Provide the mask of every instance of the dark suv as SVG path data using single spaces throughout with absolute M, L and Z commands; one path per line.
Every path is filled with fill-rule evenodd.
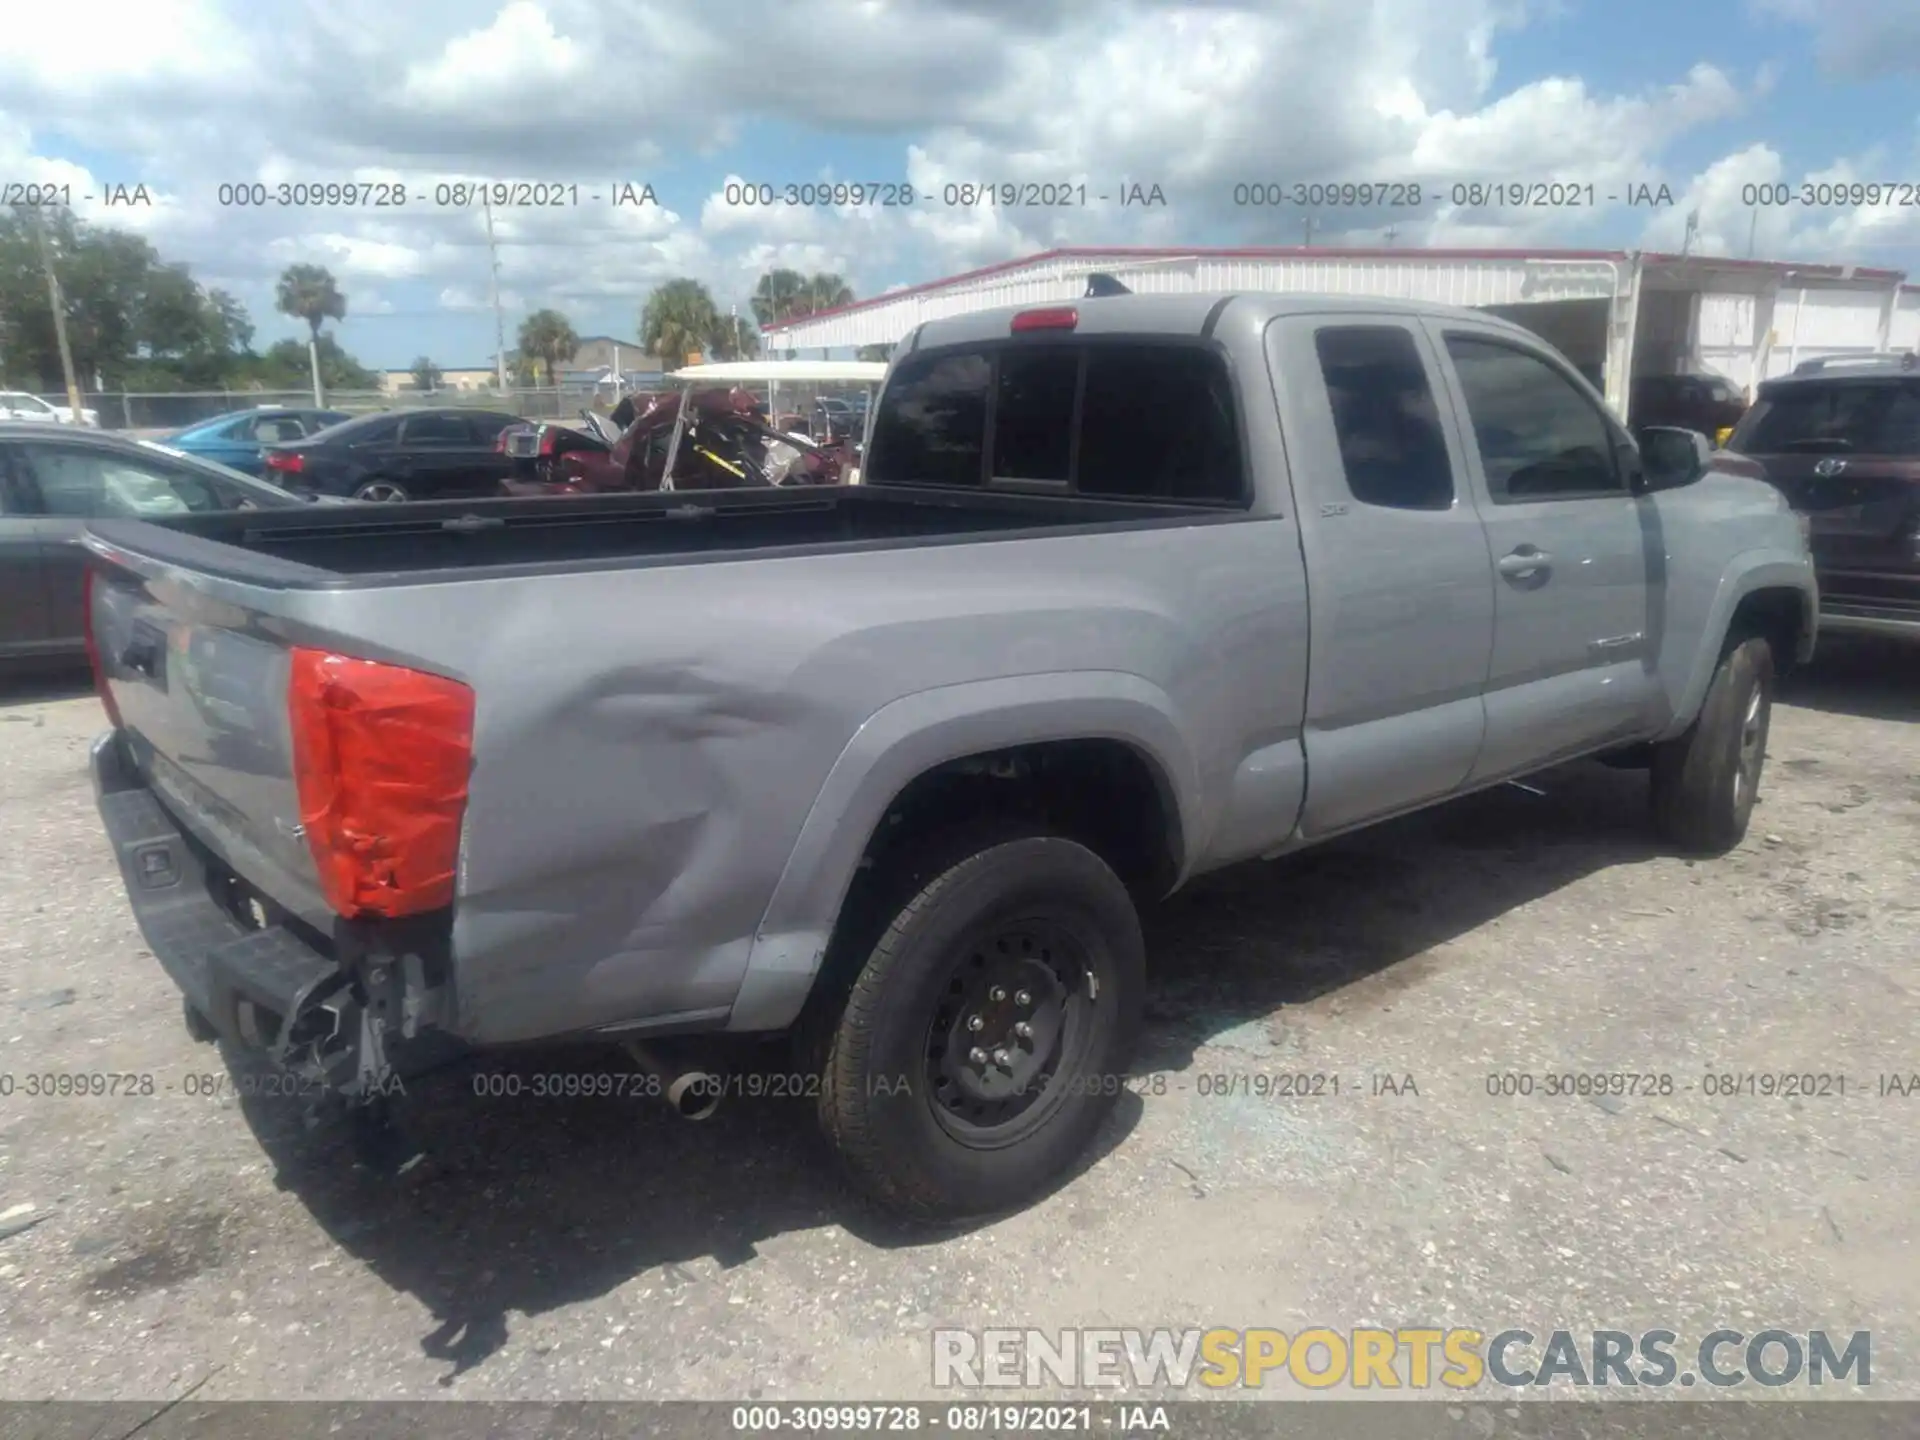
M 1820 623 L 1823 631 L 1864 630 L 1920 638 L 1920 357 L 1910 354 L 1807 361 L 1788 376 L 1762 383 L 1755 403 L 1728 441 L 1727 448 L 1759 461 L 1795 510 L 1806 516 L 1821 595 Z

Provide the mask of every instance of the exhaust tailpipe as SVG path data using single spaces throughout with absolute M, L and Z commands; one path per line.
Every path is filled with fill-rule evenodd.
M 724 1084 L 717 1075 L 698 1070 L 683 1072 L 668 1085 L 665 1096 L 668 1105 L 689 1122 L 708 1119 L 718 1108 Z
M 671 1063 L 650 1047 L 639 1041 L 627 1041 L 624 1048 L 645 1072 L 660 1082 L 660 1096 L 674 1113 L 689 1121 L 700 1121 L 711 1117 L 718 1108 L 725 1089 L 724 1082 L 718 1074 L 701 1069 L 683 1069 Z

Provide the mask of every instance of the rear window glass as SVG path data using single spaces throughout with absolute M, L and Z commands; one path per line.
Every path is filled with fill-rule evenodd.
M 1787 453 L 1920 455 L 1920 383 L 1830 383 L 1785 386 L 1762 397 L 1734 445 L 1755 453 Z
M 989 482 L 1055 485 L 1106 498 L 1212 503 L 1244 503 L 1242 464 L 1230 377 L 1221 356 L 1193 345 L 1021 343 L 979 350 L 910 357 L 898 366 L 881 399 L 865 468 L 867 482 L 979 486 Z
M 995 477 L 1066 484 L 1070 477 L 1074 406 L 1079 380 L 1080 352 L 1071 348 L 1029 348 L 1001 354 L 994 428 L 994 453 L 992 473 Z
M 987 400 L 992 381 L 992 362 L 982 353 L 914 357 L 901 365 L 888 387 L 876 420 L 863 477 L 870 482 L 889 480 L 952 486 L 981 485 L 983 477 Z

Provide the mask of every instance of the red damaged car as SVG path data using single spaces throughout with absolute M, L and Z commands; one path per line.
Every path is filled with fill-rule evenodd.
M 580 427 L 532 423 L 503 433 L 497 446 L 513 460 L 513 474 L 501 487 L 509 495 L 541 495 L 856 483 L 860 445 L 849 435 L 824 444 L 769 424 L 764 403 L 743 384 L 793 382 L 879 384 L 886 367 L 878 363 L 786 361 L 691 366 L 673 376 L 683 387 L 667 395 L 629 397 L 609 421 L 584 410 Z M 670 453 L 674 467 L 670 484 L 664 481 Z

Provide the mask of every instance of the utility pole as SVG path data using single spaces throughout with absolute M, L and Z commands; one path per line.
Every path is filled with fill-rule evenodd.
M 1746 250 L 1746 258 L 1752 259 L 1755 252 L 1758 212 L 1758 207 L 1754 206 L 1750 212 L 1750 222 L 1749 233 Z
M 62 365 L 72 422 L 77 425 L 81 423 L 83 408 L 67 332 L 63 298 L 41 208 L 35 205 L 32 209 L 35 231 L 48 289 L 58 348 Z
M 1388 248 L 1393 248 L 1398 233 L 1397 227 L 1390 225 L 1384 232 L 1385 241 Z
M 1305 247 L 1311 248 L 1313 241 L 1313 234 L 1315 227 L 1314 215 L 1310 211 L 1304 218 L 1304 238 L 1303 243 Z
M 496 320 L 496 378 L 499 391 L 503 393 L 507 390 L 504 333 L 504 315 L 501 302 L 499 261 L 491 215 L 490 199 L 483 195 L 483 209 L 490 264 L 491 298 Z

